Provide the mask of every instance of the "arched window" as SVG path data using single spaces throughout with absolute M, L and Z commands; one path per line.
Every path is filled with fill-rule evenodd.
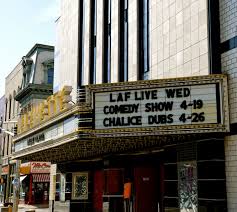
M 12 112 L 13 116 L 14 118 L 16 114 L 15 113 L 16 102 L 15 98 L 16 94 L 16 91 L 14 89 L 13 96 L 13 114 Z
M 12 100 L 12 96 L 10 94 L 9 101 L 9 109 L 8 118 L 10 121 L 11 117 L 11 112 Z
M 8 105 L 8 99 L 6 99 L 5 102 L 5 122 L 7 119 L 7 111 L 8 107 L 7 109 Z
M 5 139 L 6 139 L 4 134 L 3 141 L 2 150 L 1 148 L 2 152 L 2 156 L 4 157 L 4 156 L 5 150 L 4 152 L 5 146 Z

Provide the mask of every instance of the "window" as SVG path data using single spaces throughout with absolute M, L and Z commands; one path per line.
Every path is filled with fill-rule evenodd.
M 5 154 L 5 142 L 6 138 L 4 134 L 3 140 L 2 151 L 2 155 L 4 158 Z
M 7 136 L 6 149 L 6 156 L 10 155 L 9 154 L 9 142 L 10 138 L 8 134 Z
M 56 187 L 55 196 L 55 200 L 58 201 L 60 200 L 61 184 L 61 174 L 57 173 L 56 176 Z
M 13 117 L 15 117 L 15 110 L 16 100 L 15 102 L 16 91 L 14 91 L 13 94 Z
M 103 64 L 104 62 L 103 77 L 103 83 L 107 83 L 111 81 L 111 0 L 104 0 L 104 59 Z
M 97 0 L 91 0 L 91 8 L 90 15 L 91 13 L 91 18 L 90 29 L 91 27 L 90 34 L 90 84 L 95 84 L 96 82 L 96 33 L 97 27 L 96 29 L 97 12 L 96 13 L 97 7 Z
M 137 2 L 139 2 L 139 47 L 139 80 L 145 80 L 149 78 L 149 0 L 142 0 Z
M 7 121 L 7 111 L 8 103 L 6 98 L 5 109 L 5 121 Z
M 9 117 L 8 115 L 9 121 L 11 118 L 11 109 L 12 101 L 12 97 L 10 95 L 9 100 L 9 115 L 8 113 Z
M 119 74 L 118 74 L 120 83 L 121 82 L 129 80 L 128 79 L 128 0 L 124 0 L 120 1 L 120 46 L 120 50 L 119 55 L 120 53 L 119 61 L 120 59 L 119 66 Z
M 51 69 L 48 69 L 47 74 L 48 75 L 47 79 L 47 83 L 49 84 L 53 84 L 54 73 L 54 69 L 53 68 L 49 68 Z
M 84 200 L 88 199 L 88 173 L 86 172 L 83 172 L 79 173 L 73 173 L 72 177 L 73 179 L 73 181 L 72 199 Z
M 71 173 L 67 173 L 66 175 L 66 179 L 65 192 L 65 199 L 67 200 L 71 200 L 72 185 L 72 174 Z

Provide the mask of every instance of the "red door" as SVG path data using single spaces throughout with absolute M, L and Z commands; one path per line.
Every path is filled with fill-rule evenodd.
M 156 212 L 158 211 L 157 206 L 158 208 L 158 184 L 157 171 L 155 168 L 149 167 L 138 167 L 134 169 L 134 179 L 135 199 L 135 212 Z
M 104 179 L 103 171 L 102 170 L 98 170 L 94 172 L 94 184 L 93 201 L 94 211 L 97 212 L 102 212 L 103 199 Z

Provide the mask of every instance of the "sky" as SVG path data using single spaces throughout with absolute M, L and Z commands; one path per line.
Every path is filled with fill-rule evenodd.
M 0 97 L 4 95 L 5 89 L 5 78 L 14 68 L 20 61 L 22 57 L 28 53 L 33 46 L 37 43 L 52 45 L 55 45 L 55 21 L 59 15 L 60 0 L 0 0 Z

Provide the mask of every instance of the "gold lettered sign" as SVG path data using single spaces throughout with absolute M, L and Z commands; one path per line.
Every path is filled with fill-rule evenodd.
M 50 96 L 45 100 L 33 106 L 30 111 L 22 114 L 21 115 L 18 121 L 18 132 L 16 133 L 20 134 L 40 124 L 44 121 L 49 119 L 54 116 L 67 109 L 71 106 L 70 102 L 72 98 L 70 94 L 72 90 L 72 86 L 64 86 L 62 90 Z

